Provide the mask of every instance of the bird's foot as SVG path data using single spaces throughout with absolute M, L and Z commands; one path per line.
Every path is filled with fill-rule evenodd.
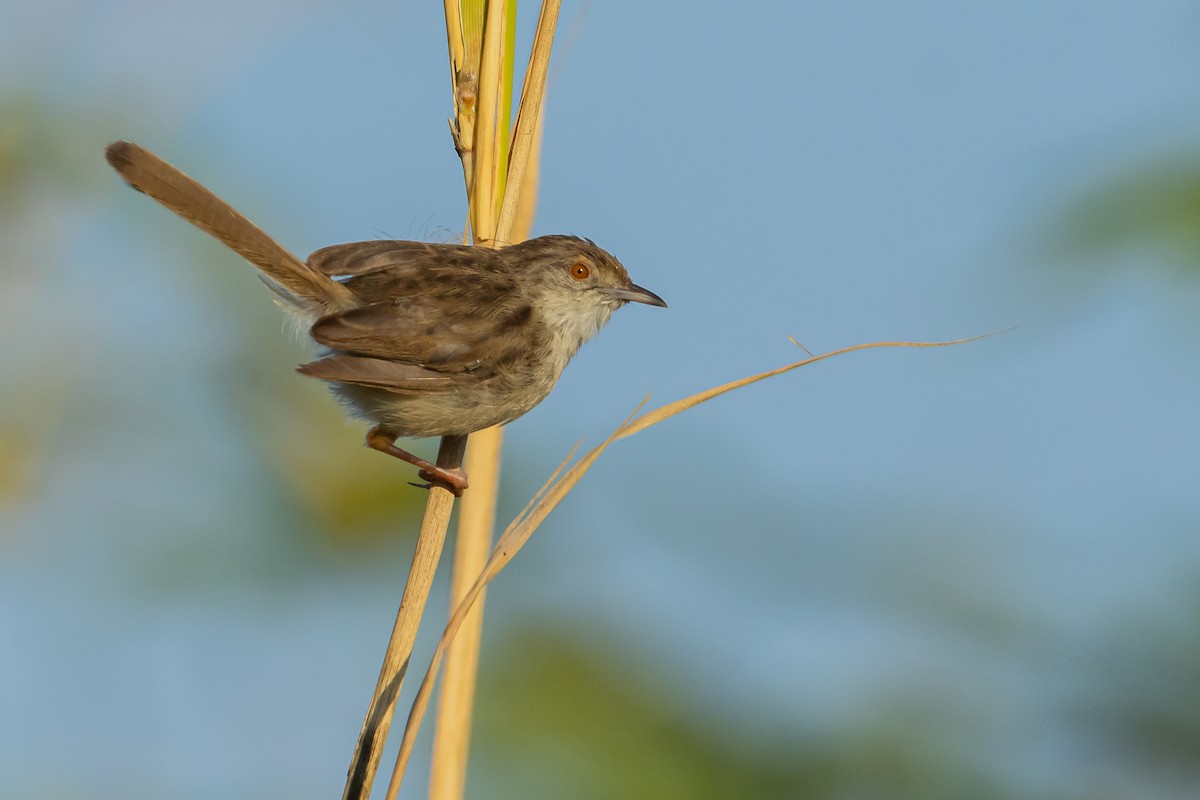
M 409 483 L 415 487 L 428 489 L 435 485 L 451 491 L 457 497 L 461 497 L 463 492 L 469 485 L 466 474 L 462 469 L 450 469 L 437 467 L 427 468 L 419 470 L 418 476 L 427 483 L 422 484 Z
M 469 484 L 465 472 L 460 468 L 441 467 L 400 448 L 395 445 L 396 435 L 379 424 L 369 431 L 366 438 L 366 445 L 371 448 L 398 458 L 419 468 L 419 477 L 429 483 L 423 484 L 412 483 L 413 486 L 426 489 L 439 486 L 452 492 L 456 497 L 460 497 Z

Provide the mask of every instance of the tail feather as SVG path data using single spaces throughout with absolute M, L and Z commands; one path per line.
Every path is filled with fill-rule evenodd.
M 344 286 L 314 270 L 283 247 L 224 201 L 189 176 L 144 148 L 130 142 L 118 141 L 106 147 L 106 157 L 111 166 L 134 188 L 146 194 L 184 219 L 223 242 L 263 272 L 270 281 L 299 298 L 318 302 L 324 305 L 345 308 L 355 305 L 354 295 Z

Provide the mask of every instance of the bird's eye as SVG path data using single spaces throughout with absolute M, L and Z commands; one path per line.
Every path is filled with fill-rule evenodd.
M 589 277 L 590 273 L 589 267 L 585 264 L 581 263 L 577 263 L 572 266 L 570 273 L 573 278 L 580 281 L 587 279 Z

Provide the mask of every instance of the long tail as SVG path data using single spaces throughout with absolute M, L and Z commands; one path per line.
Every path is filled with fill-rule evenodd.
M 106 157 L 111 166 L 134 188 L 146 194 L 184 219 L 223 242 L 250 262 L 277 284 L 298 297 L 333 306 L 348 307 L 354 304 L 354 296 L 347 288 L 313 269 L 284 248 L 229 205 L 195 180 L 149 151 L 133 143 L 118 140 L 106 148 Z

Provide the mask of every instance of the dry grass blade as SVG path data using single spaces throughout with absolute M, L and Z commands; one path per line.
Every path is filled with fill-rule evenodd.
M 447 39 L 452 83 L 457 86 L 459 70 L 464 67 L 465 49 L 463 26 L 463 21 L 458 0 L 444 0 L 444 9 L 447 28 Z
M 888 347 L 941 347 L 967 343 L 995 335 L 991 333 L 957 340 L 937 342 L 918 342 L 896 341 L 866 343 L 842 348 L 781 367 L 724 384 L 655 409 L 637 418 L 620 433 L 618 438 L 625 438 L 718 396 L 748 385 L 833 357 L 861 350 Z M 797 346 L 804 347 L 793 339 Z
M 475 135 L 478 101 L 480 60 L 486 0 L 444 0 L 450 68 L 453 91 L 454 115 L 449 121 L 450 132 L 461 161 L 468 198 L 472 196 L 472 187 L 475 171 Z M 470 215 L 468 211 L 468 231 L 470 227 Z
M 379 677 L 349 766 L 343 800 L 364 800 L 370 796 L 371 789 L 393 716 L 396 699 L 406 674 L 417 632 L 441 554 L 455 497 L 446 489 L 434 486 L 430 490 L 409 573 L 392 633 L 387 646 Z M 467 440 L 462 436 L 442 438 L 437 463 L 441 466 L 457 467 L 461 465 Z
M 415 740 L 428 706 L 436 676 L 450 644 L 488 583 L 507 565 L 549 514 L 579 481 L 600 455 L 619 435 L 633 419 L 633 414 L 606 439 L 564 472 L 575 451 L 575 447 L 502 535 L 484 569 L 451 615 L 411 708 L 386 796 L 386 800 L 395 800 L 410 758 Z M 646 404 L 644 400 L 634 411 L 634 415 Z
M 541 113 L 539 113 L 531 150 L 525 161 L 526 166 L 522 177 L 518 182 L 510 184 L 510 191 L 518 191 L 513 222 L 507 236 L 507 240 L 518 242 L 528 239 L 532 229 L 538 201 L 538 184 L 540 168 L 540 155 L 544 118 L 544 106 Z
M 543 3 L 522 91 L 508 168 L 508 190 L 505 194 L 496 227 L 497 235 L 503 240 L 511 234 L 518 209 L 518 196 L 524 184 L 524 175 L 536 141 L 545 90 L 547 71 L 561 3 L 557 0 L 547 0 Z
M 439 696 L 437 720 L 434 732 L 429 784 L 429 800 L 458 800 L 464 796 L 476 680 L 478 669 L 485 597 L 481 595 L 468 616 L 448 652 Z M 503 439 L 503 427 L 493 427 L 472 434 L 465 464 L 467 475 L 481 477 L 461 499 L 454 551 L 449 607 L 454 608 L 468 592 L 476 576 L 482 571 L 491 547 L 495 520 L 500 456 Z
M 471 197 L 472 220 L 476 241 L 493 241 L 496 237 L 495 222 L 498 203 L 497 193 L 500 185 L 499 172 L 500 168 L 497 135 L 502 89 L 506 13 L 503 2 L 487 2 L 483 36 L 475 136 L 475 158 Z

